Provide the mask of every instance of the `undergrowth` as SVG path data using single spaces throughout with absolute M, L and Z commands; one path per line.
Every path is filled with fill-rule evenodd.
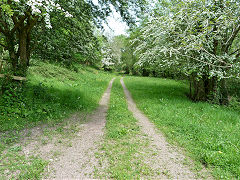
M 194 159 L 213 170 L 213 175 L 218 179 L 227 179 L 240 178 L 240 115 L 239 111 L 234 110 L 228 107 L 219 106 L 202 102 L 195 103 L 189 100 L 185 95 L 188 90 L 186 84 L 177 81 L 164 79 L 152 78 L 131 77 L 127 77 L 125 81 L 128 88 L 130 90 L 137 105 L 156 125 L 161 130 L 165 133 L 169 140 L 176 142 L 187 150 L 189 155 Z

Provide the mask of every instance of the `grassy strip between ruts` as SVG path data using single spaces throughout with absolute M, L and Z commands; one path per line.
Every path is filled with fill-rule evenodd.
M 101 149 L 101 153 L 98 156 L 102 162 L 107 164 L 104 172 L 99 172 L 99 170 L 96 170 L 96 176 L 101 178 L 126 179 L 138 179 L 144 176 L 148 176 L 152 174 L 151 168 L 144 163 L 144 147 L 148 147 L 149 141 L 141 137 L 140 127 L 137 125 L 137 121 L 129 110 L 127 104 L 122 87 L 118 77 L 115 81 L 112 88 L 111 95 L 110 105 L 107 116 L 105 139 Z
M 134 77 L 128 77 L 124 80 L 134 99 L 138 106 L 155 124 L 159 129 L 165 133 L 169 140 L 174 140 L 171 142 L 176 142 L 187 150 L 189 155 L 194 159 L 213 170 L 213 175 L 217 178 L 227 179 L 240 178 L 240 117 L 240 113 L 229 108 L 223 107 L 201 102 L 195 103 L 189 100 L 186 96 L 187 90 L 188 90 L 186 84 L 172 80 L 154 78 Z
M 98 106 L 98 102 L 112 77 L 110 74 L 96 70 L 92 68 L 78 65 L 73 70 L 53 64 L 39 62 L 37 65 L 30 67 L 28 77 L 28 82 L 23 86 L 20 85 L 16 88 L 8 87 L 9 90 L 4 93 L 0 98 L 0 179 L 40 179 L 43 171 L 47 163 L 37 157 L 27 157 L 21 153 L 21 147 L 16 145 L 23 129 L 45 124 L 49 126 L 54 126 L 57 124 L 62 123 L 64 118 L 74 112 L 89 112 L 93 110 Z M 31 136 L 31 134 L 26 135 Z

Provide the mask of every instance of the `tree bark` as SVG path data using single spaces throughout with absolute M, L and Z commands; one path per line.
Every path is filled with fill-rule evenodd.
M 227 88 L 226 79 L 222 79 L 220 82 L 220 85 L 221 89 L 220 87 L 221 96 L 220 103 L 223 105 L 229 105 L 229 93 Z
M 26 30 L 20 30 L 19 35 L 19 48 L 20 60 L 20 64 L 22 67 L 26 67 L 27 65 L 27 34 Z
M 219 103 L 219 95 L 217 79 L 216 77 L 208 78 L 208 76 L 207 75 L 202 77 L 202 78 L 197 80 L 197 77 L 192 74 L 190 80 L 190 97 L 192 96 L 191 100 L 192 99 L 195 101 L 209 101 L 207 100 L 213 101 L 217 103 Z M 193 88 L 193 93 L 192 91 Z
M 23 76 L 25 74 L 29 65 L 30 58 L 31 54 L 31 49 L 30 45 L 31 41 L 31 31 L 28 31 L 27 28 L 24 28 L 19 30 L 19 56 L 20 60 L 19 67 L 22 72 Z
M 193 78 L 191 74 L 189 77 L 189 95 L 190 99 L 193 99 L 192 89 L 193 83 Z
M 6 36 L 6 40 L 9 54 L 10 59 L 14 73 L 17 69 L 18 61 L 18 56 L 16 52 L 15 51 L 15 45 L 13 37 L 10 35 L 8 36 Z
M 31 48 L 30 46 L 31 40 L 31 34 L 32 33 L 28 32 L 27 37 L 27 66 L 31 65 L 30 64 Z

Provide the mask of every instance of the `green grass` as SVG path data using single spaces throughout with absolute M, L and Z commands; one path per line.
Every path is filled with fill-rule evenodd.
M 101 175 L 104 177 L 116 179 L 138 179 L 141 177 L 146 176 L 152 173 L 150 168 L 143 161 L 143 155 L 139 152 L 143 151 L 144 147 L 148 145 L 148 141 L 140 137 L 141 135 L 139 126 L 137 124 L 137 120 L 135 119 L 130 111 L 128 111 L 127 103 L 125 98 L 123 90 L 120 84 L 119 79 L 114 82 L 111 94 L 110 106 L 107 115 L 107 119 L 105 139 L 104 143 L 102 147 L 103 154 L 99 154 L 99 156 L 107 161 L 107 168 L 104 174 Z M 99 178 L 100 172 L 97 172 Z
M 172 80 L 154 78 L 132 77 L 128 77 L 124 79 L 126 84 L 138 106 L 155 124 L 160 130 L 162 130 L 171 142 L 175 142 L 186 149 L 189 155 L 198 162 L 200 162 L 213 171 L 213 175 L 217 178 L 229 179 L 236 178 L 240 178 L 240 112 L 231 109 L 202 102 L 196 103 L 189 100 L 186 96 L 188 86 L 185 83 Z
M 27 78 L 29 80 L 24 84 L 7 84 L 8 89 L 4 94 L 0 96 L 0 175 L 6 174 L 8 171 L 12 174 L 17 174 L 12 178 L 33 179 L 40 179 L 44 168 L 40 168 L 48 163 L 36 157 L 26 157 L 22 155 L 21 151 L 17 152 L 13 155 L 7 152 L 20 140 L 22 130 L 43 124 L 50 126 L 62 123 L 65 118 L 74 112 L 80 112 L 85 113 L 93 111 L 98 105 L 100 99 L 108 84 L 112 77 L 110 74 L 88 67 L 77 65 L 74 69 L 75 71 L 53 64 L 38 62 L 38 64 L 30 67 Z
M 42 178 L 42 174 L 45 168 L 48 164 L 48 162 L 38 157 L 33 156 L 29 157 L 27 157 L 18 153 L 15 149 L 9 149 L 9 151 L 1 156 L 0 159 L 0 179 L 40 179 Z
M 103 92 L 106 88 L 111 78 L 111 75 L 90 68 L 78 66 L 79 72 L 77 73 L 62 67 L 45 63 L 40 63 L 36 66 L 32 66 L 29 70 L 28 78 L 29 80 L 26 85 L 7 91 L 0 99 L 0 132 L 15 130 L 20 130 L 31 124 L 35 125 L 39 123 L 53 121 L 54 123 L 56 119 L 60 119 L 73 111 L 90 111 L 96 108 Z

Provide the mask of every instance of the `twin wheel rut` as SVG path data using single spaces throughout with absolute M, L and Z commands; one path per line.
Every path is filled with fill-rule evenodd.
M 71 147 L 66 147 L 59 150 L 61 152 L 57 160 L 51 161 L 48 168 L 49 174 L 48 179 L 94 179 L 94 172 L 95 168 L 104 169 L 104 167 L 100 167 L 96 154 L 98 152 L 99 146 L 103 140 L 104 130 L 111 90 L 114 79 L 112 79 L 99 104 L 99 106 L 91 115 L 87 115 L 87 119 L 91 119 L 85 124 L 81 125 L 81 130 L 77 132 L 77 135 L 71 145 Z M 145 162 L 156 169 L 158 169 L 162 172 L 167 172 L 167 174 L 159 173 L 159 175 L 151 177 L 150 179 L 198 179 L 197 174 L 192 172 L 189 164 L 184 164 L 185 156 L 180 152 L 178 148 L 168 144 L 165 138 L 154 126 L 144 114 L 138 109 L 124 83 L 123 79 L 120 80 L 128 103 L 128 108 L 133 114 L 138 121 L 142 134 L 146 135 L 150 140 L 150 146 L 157 155 L 153 157 L 150 155 L 146 157 Z M 39 151 L 46 153 L 46 149 L 39 147 Z M 54 150 L 54 145 L 50 149 Z M 143 177 L 144 180 L 146 177 Z

